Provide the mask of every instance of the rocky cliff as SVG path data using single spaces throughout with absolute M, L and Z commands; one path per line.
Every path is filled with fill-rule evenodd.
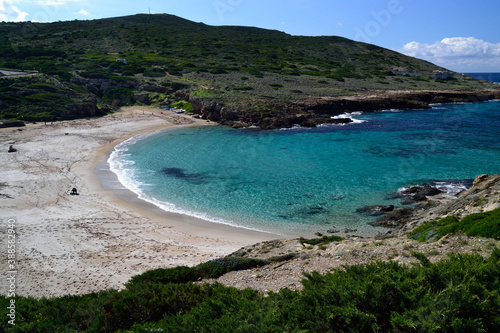
M 246 100 L 230 105 L 224 104 L 214 99 L 206 99 L 185 93 L 182 97 L 189 101 L 193 106 L 196 113 L 204 119 L 215 121 L 221 124 L 236 127 L 256 126 L 262 129 L 288 128 L 297 125 L 305 127 L 312 127 L 324 123 L 345 123 L 351 121 L 347 119 L 331 119 L 334 116 L 353 111 L 378 111 L 388 109 L 404 109 L 402 110 L 429 108 L 432 103 L 478 102 L 500 98 L 500 90 L 485 90 L 483 91 L 376 91 L 359 93 L 351 96 L 315 98 L 293 101 Z
M 460 219 L 471 214 L 491 211 L 500 207 L 500 175 L 488 175 L 484 174 L 476 177 L 471 188 L 458 194 L 456 199 L 447 199 L 439 196 L 435 197 L 430 197 L 428 204 L 413 212 L 402 224 L 398 234 L 405 235 L 411 230 L 423 223 L 428 221 L 437 220 L 449 216 L 455 216 Z

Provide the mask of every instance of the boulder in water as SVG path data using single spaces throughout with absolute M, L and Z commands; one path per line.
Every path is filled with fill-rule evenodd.
M 393 205 L 377 205 L 375 206 L 368 206 L 361 208 L 356 209 L 356 212 L 365 214 L 371 216 L 379 216 L 389 212 L 391 212 L 395 209 Z

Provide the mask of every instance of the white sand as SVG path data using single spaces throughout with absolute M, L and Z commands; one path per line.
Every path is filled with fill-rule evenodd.
M 16 266 L 17 272 L 16 293 L 23 296 L 46 297 L 70 294 L 82 294 L 112 288 L 120 289 L 132 276 L 154 268 L 192 265 L 228 254 L 246 245 L 275 238 L 279 236 L 219 225 L 181 215 L 165 213 L 138 199 L 129 191 L 120 191 L 121 198 L 102 187 L 94 171 L 97 166 L 106 159 L 106 153 L 116 144 L 135 135 L 182 124 L 207 123 L 187 116 L 144 107 L 129 107 L 116 114 L 101 118 L 85 119 L 47 124 L 33 124 L 21 129 L 9 128 L 0 129 L 0 269 L 0 294 L 7 294 L 7 282 L 4 276 L 7 270 L 7 220 L 11 218 L 16 220 Z M 81 194 L 77 196 L 68 195 L 74 186 Z M 14 153 L 6 152 L 11 144 L 19 150 Z

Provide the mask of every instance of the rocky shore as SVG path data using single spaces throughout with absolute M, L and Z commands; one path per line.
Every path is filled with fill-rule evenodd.
M 247 100 L 241 101 L 234 105 L 227 105 L 214 100 L 201 98 L 187 93 L 178 92 L 179 96 L 189 101 L 192 105 L 196 114 L 203 118 L 236 128 L 254 126 L 264 129 L 288 128 L 297 125 L 304 127 L 313 127 L 319 124 L 330 123 L 349 123 L 351 119 L 333 119 L 334 116 L 353 111 L 377 111 L 389 109 L 398 109 L 405 110 L 430 108 L 430 104 L 438 103 L 479 102 L 500 98 L 500 90 L 482 90 L 480 91 L 373 91 L 361 92 L 350 96 L 313 98 L 293 101 Z
M 387 233 L 376 238 L 365 238 L 353 235 L 344 240 L 314 245 L 309 245 L 298 239 L 268 241 L 245 247 L 231 255 L 239 257 L 266 259 L 279 257 L 284 258 L 267 265 L 248 270 L 231 272 L 220 277 L 216 281 L 225 285 L 240 288 L 252 288 L 262 292 L 277 291 L 283 288 L 295 290 L 302 288 L 303 273 L 315 271 L 325 273 L 342 266 L 368 263 L 375 260 L 392 261 L 408 265 L 419 262 L 412 254 L 416 252 L 424 254 L 432 262 L 439 261 L 451 254 L 464 253 L 478 253 L 486 257 L 490 255 L 493 249 L 499 245 L 499 240 L 470 237 L 461 232 L 447 235 L 435 242 L 420 243 L 407 237 L 409 232 L 422 223 L 452 215 L 461 218 L 469 214 L 494 210 L 500 207 L 500 175 L 480 175 L 475 179 L 472 188 L 462 192 L 455 198 L 446 197 L 439 195 L 426 197 L 426 204 L 418 206 L 403 218 Z M 389 214 L 397 210 L 388 208 L 386 213 L 381 207 L 378 211 L 382 214 Z M 213 282 L 216 280 L 206 280 L 205 282 Z

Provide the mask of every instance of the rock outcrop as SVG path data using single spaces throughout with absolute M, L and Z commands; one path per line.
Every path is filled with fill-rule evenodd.
M 288 128 L 297 125 L 305 127 L 313 127 L 319 124 L 329 123 L 338 124 L 350 123 L 349 118 L 335 119 L 331 118 L 347 112 L 360 111 L 377 111 L 389 109 L 400 109 L 405 110 L 430 108 L 429 104 L 438 103 L 471 102 L 479 102 L 487 100 L 500 98 L 500 90 L 486 90 L 469 92 L 453 91 L 376 91 L 361 93 L 352 96 L 312 98 L 303 100 L 291 101 L 282 101 L 259 99 L 239 101 L 231 105 L 212 99 L 206 99 L 184 92 L 179 92 L 178 96 L 187 100 L 192 104 L 195 113 L 199 114 L 202 118 L 218 122 L 221 124 L 235 127 L 256 126 L 262 129 Z
M 493 210 L 500 207 L 500 175 L 481 175 L 476 177 L 471 188 L 458 194 L 456 198 L 444 194 L 434 186 L 426 184 L 412 186 L 388 196 L 392 198 L 400 198 L 403 205 L 412 205 L 403 207 L 385 206 L 369 206 L 357 209 L 357 212 L 365 215 L 380 217 L 376 220 L 368 224 L 378 227 L 380 226 L 392 228 L 387 234 L 394 234 L 395 230 L 404 233 L 424 222 L 443 218 L 452 215 L 460 219 L 466 215 Z
M 277 291 L 283 288 L 294 290 L 301 289 L 304 272 L 310 272 L 315 271 L 321 273 L 331 272 L 332 268 L 370 263 L 376 260 L 390 261 L 408 265 L 418 262 L 413 253 L 424 253 L 430 262 L 436 262 L 451 254 L 464 253 L 478 253 L 488 257 L 497 245 L 498 240 L 469 237 L 462 232 L 448 235 L 437 241 L 420 243 L 415 240 L 407 238 L 406 234 L 419 223 L 448 215 L 455 215 L 462 217 L 468 214 L 492 210 L 500 207 L 500 175 L 482 175 L 477 177 L 472 188 L 461 193 L 457 199 L 449 200 L 428 211 L 405 217 L 409 221 L 399 233 L 393 232 L 391 236 L 383 239 L 364 238 L 357 236 L 351 236 L 342 241 L 336 241 L 326 244 L 312 246 L 305 244 L 299 239 L 288 239 L 263 242 L 245 247 L 230 255 L 236 257 L 267 259 L 278 259 L 267 265 L 247 270 L 234 271 L 219 277 L 216 281 L 225 285 L 243 289 L 250 288 L 263 292 Z M 199 283 L 208 282 L 214 282 L 214 280 L 205 280 Z M 399 214 L 396 209 L 389 213 Z M 370 207 L 369 211 L 377 207 Z
M 481 175 L 476 177 L 471 188 L 458 194 L 456 199 L 446 199 L 430 208 L 426 209 L 422 208 L 415 210 L 409 218 L 400 225 L 401 228 L 400 233 L 404 234 L 419 225 L 427 221 L 435 220 L 450 216 L 455 216 L 460 219 L 471 214 L 491 211 L 500 207 L 500 175 Z
M 88 96 L 85 100 L 80 103 L 76 104 L 70 104 L 66 105 L 64 110 L 61 114 L 61 119 L 74 119 L 88 117 L 100 116 L 106 114 L 107 109 L 99 109 L 98 104 L 97 98 L 92 96 Z

